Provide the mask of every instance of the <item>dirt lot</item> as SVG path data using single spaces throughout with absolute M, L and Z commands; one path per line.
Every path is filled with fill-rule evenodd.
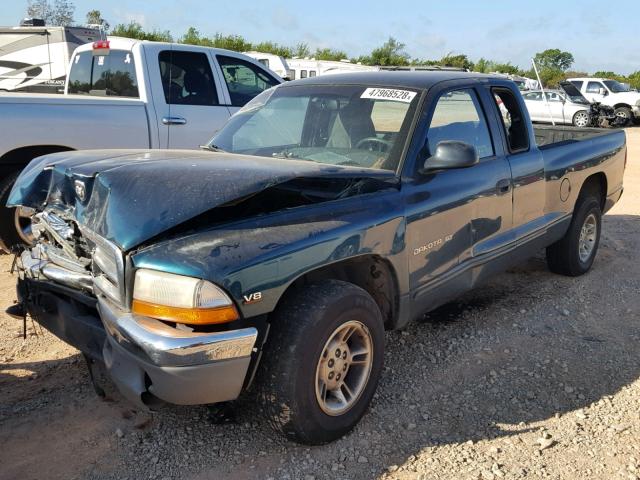
M 94 395 L 81 355 L 29 322 L 27 340 L 22 339 L 22 322 L 0 314 L 0 479 L 101 479 L 178 478 L 195 480 L 260 478 L 451 479 L 545 478 L 558 479 L 640 479 L 640 128 L 627 130 L 630 147 L 624 197 L 605 219 L 601 250 L 590 274 L 573 280 L 548 273 L 542 255 L 496 278 L 492 283 L 429 315 L 424 322 L 411 325 L 407 331 L 387 334 L 386 370 L 370 412 L 348 437 L 325 447 L 307 448 L 288 443 L 273 434 L 249 398 L 238 403 L 236 422 L 223 425 L 212 425 L 206 407 L 167 407 L 151 416 L 133 410 L 115 394 L 105 402 Z M 7 272 L 0 275 L 0 305 L 12 304 L 14 279 Z M 0 257 L 0 270 L 9 272 L 10 258 Z

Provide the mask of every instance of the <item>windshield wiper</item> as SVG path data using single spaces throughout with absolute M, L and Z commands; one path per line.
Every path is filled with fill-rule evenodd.
M 227 153 L 227 152 L 216 145 L 214 144 L 208 144 L 206 145 L 200 145 L 199 148 L 201 149 L 210 151 L 215 152 L 220 152 Z

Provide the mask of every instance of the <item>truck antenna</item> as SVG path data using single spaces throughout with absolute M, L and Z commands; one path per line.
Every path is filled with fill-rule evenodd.
M 532 63 L 538 82 L 539 82 L 543 97 L 548 110 L 550 119 L 553 126 L 556 126 L 553 117 L 551 110 L 550 104 L 549 104 L 544 87 L 540 78 L 540 76 L 534 59 L 532 57 Z

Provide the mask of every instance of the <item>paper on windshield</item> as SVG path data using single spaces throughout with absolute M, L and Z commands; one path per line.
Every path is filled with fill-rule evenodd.
M 412 101 L 416 94 L 416 92 L 405 90 L 381 88 L 367 88 L 362 94 L 360 98 L 376 99 L 381 100 L 385 100 L 408 103 Z

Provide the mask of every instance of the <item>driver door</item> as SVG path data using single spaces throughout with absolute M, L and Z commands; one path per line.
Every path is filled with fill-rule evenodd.
M 478 152 L 479 163 L 471 167 L 417 173 L 415 179 L 406 186 L 407 245 L 409 260 L 410 285 L 416 308 L 422 311 L 442 302 L 442 297 L 433 295 L 433 286 L 444 278 L 452 278 L 446 291 L 454 294 L 467 289 L 470 281 L 464 266 L 470 265 L 474 257 L 487 256 L 505 243 L 512 224 L 512 193 L 510 169 L 499 138 L 494 138 L 492 134 L 497 128 L 489 129 L 489 123 L 496 124 L 496 119 L 487 117 L 480 101 L 481 93 L 474 88 L 458 88 L 443 91 L 438 98 L 427 102 L 435 105 L 424 140 L 424 157 L 428 158 L 440 142 L 447 140 L 461 141 L 473 145 Z

